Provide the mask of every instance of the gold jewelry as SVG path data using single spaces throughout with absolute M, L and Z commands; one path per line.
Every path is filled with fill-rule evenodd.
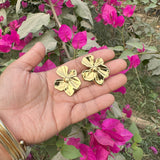
M 27 157 L 30 151 L 30 147 L 29 146 L 25 146 L 24 141 L 22 141 L 18 142 L 11 132 L 8 129 L 0 119 L 0 142 L 7 151 L 8 151 L 12 158 L 12 160 L 25 160 Z
M 71 70 L 68 75 L 68 67 L 66 66 L 62 66 L 58 68 L 56 72 L 59 76 L 63 78 L 64 79 L 60 79 L 56 80 L 54 85 L 57 90 L 61 91 L 65 91 L 65 92 L 68 96 L 72 96 L 74 94 L 75 90 L 76 90 L 80 87 L 81 83 L 80 79 L 77 76 L 77 71 L 75 70 Z
M 89 68 L 89 69 L 82 72 L 82 76 L 84 80 L 89 81 L 94 81 L 98 84 L 102 85 L 104 83 L 104 79 L 108 77 L 109 77 L 109 71 L 108 67 L 104 65 L 104 62 L 102 58 L 97 58 L 94 63 L 94 56 L 90 55 L 87 56 L 82 59 L 82 64 Z

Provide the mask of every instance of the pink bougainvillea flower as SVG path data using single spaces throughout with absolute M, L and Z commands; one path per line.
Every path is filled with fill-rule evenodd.
M 71 1 L 72 0 L 69 0 L 66 2 L 66 6 L 69 8 L 75 7 L 74 6 Z
M 44 12 L 45 6 L 45 4 L 40 4 L 38 7 L 39 11 Z
M 0 39 L 0 52 L 2 52 L 6 53 L 10 52 L 12 44 L 11 46 L 11 43 L 9 43 L 6 41 L 2 39 Z
M 137 51 L 141 53 L 146 51 L 145 50 L 144 44 L 143 43 L 143 48 L 141 49 L 137 49 Z
M 0 9 L 4 8 L 5 9 L 9 7 L 10 5 L 10 4 L 9 0 L 5 1 L 5 2 L 0 4 Z
M 46 13 L 50 15 L 51 17 L 52 15 L 52 11 L 51 10 L 47 10 Z
M 31 34 L 30 32 L 24 39 L 25 44 L 27 44 L 32 40 L 33 36 L 32 32 Z
M 14 50 L 22 50 L 25 46 L 26 44 L 22 38 L 22 41 L 21 39 L 19 43 L 15 43 L 13 47 L 11 48 Z
M 86 46 L 87 40 L 87 32 L 85 31 L 81 32 L 80 32 L 76 34 L 73 38 L 72 42 L 72 46 L 76 49 L 81 49 L 85 44 Z
M 4 19 L 4 17 L 2 16 L 0 16 L 0 21 L 1 23 Z
M 97 38 L 93 37 L 92 36 L 91 40 L 95 40 Z
M 80 160 L 97 160 L 92 149 L 88 146 L 84 144 L 80 144 L 79 149 L 80 149 L 80 153 L 81 153 L 83 157 L 80 157 Z
M 102 19 L 102 15 L 100 14 L 98 14 L 98 16 L 94 18 L 96 22 L 100 22 Z
M 0 29 L 0 39 L 2 36 L 2 29 Z
M 20 27 L 20 23 L 19 25 L 18 20 L 14 20 L 9 23 L 9 27 L 11 31 L 14 30 L 18 29 Z
M 92 3 L 96 9 L 97 6 L 98 8 L 98 2 L 95 0 L 93 0 Z
M 80 142 L 80 138 L 76 138 L 72 137 L 68 139 L 70 140 L 67 141 L 67 145 L 72 145 L 76 147 L 76 148 L 80 150 L 80 154 L 81 153 L 83 157 L 80 157 L 80 160 L 96 160 L 94 153 L 90 147 L 84 144 L 81 144 Z
M 119 26 L 120 27 L 122 27 L 125 21 L 124 17 L 121 15 L 122 16 L 117 16 L 116 21 L 115 19 L 115 24 L 113 24 L 114 29 L 115 28 Z
M 160 109 L 157 109 L 157 112 L 160 113 Z
M 72 31 L 73 33 L 77 32 L 77 26 L 73 25 L 72 27 Z
M 88 53 L 89 53 L 103 49 L 108 49 L 108 47 L 107 46 L 103 46 L 98 48 L 97 47 L 93 47 L 90 49 Z
M 28 18 L 26 16 L 22 16 L 18 21 L 18 25 L 21 26 L 21 24 Z
M 118 89 L 112 92 L 121 92 L 123 94 L 127 93 L 126 92 L 126 88 L 123 86 Z
M 148 148 L 152 150 L 154 154 L 158 154 L 158 153 L 157 149 L 153 146 L 149 147 L 151 148 Z
M 19 55 L 20 58 L 22 56 L 26 53 L 24 52 L 20 52 Z
M 23 8 L 27 8 L 28 4 L 27 2 L 22 1 L 22 3 L 21 3 Z
M 51 0 L 52 4 L 53 3 L 55 11 L 57 15 L 58 16 L 62 14 L 62 9 L 61 9 L 63 6 L 64 0 Z
M 34 72 L 41 72 L 46 71 L 51 69 L 56 68 L 56 66 L 52 61 L 48 59 L 42 66 L 36 66 L 34 70 Z
M 33 160 L 33 157 L 31 153 L 30 153 L 27 158 L 26 160 Z
M 110 5 L 120 6 L 122 4 L 121 0 L 119 3 L 117 0 L 104 0 L 104 2 L 106 2 Z
M 116 145 L 123 145 L 132 138 L 133 134 L 126 129 L 125 129 L 123 124 L 122 123 L 121 124 L 119 120 L 111 118 L 107 118 L 109 119 L 104 120 L 102 124 L 102 130 L 107 134 L 113 139 L 114 139 Z
M 64 24 L 63 23 L 59 29 L 58 34 L 58 35 L 60 39 L 64 42 L 67 42 L 71 40 L 72 36 L 72 31 L 70 27 Z
M 111 25 L 115 24 L 115 22 L 117 18 L 117 13 L 116 9 L 112 6 L 107 4 L 108 3 L 104 3 L 104 5 L 103 5 L 101 10 L 102 14 L 102 17 L 105 22 L 105 24 L 111 24 Z
M 127 105 L 123 108 L 123 113 L 126 113 L 126 117 L 129 118 L 131 117 L 132 113 L 132 109 L 131 109 L 129 104 Z
M 87 118 L 91 124 L 92 123 L 94 125 L 99 127 L 100 129 L 102 127 L 102 123 L 104 119 L 105 120 L 107 115 L 106 112 L 109 108 L 109 107 L 101 111 L 99 112 L 101 113 L 96 113 L 92 115 Z
M 133 14 L 136 7 L 136 5 L 132 6 L 133 5 L 126 5 L 126 7 L 122 9 L 123 11 L 123 15 L 127 17 L 131 17 Z
M 130 62 L 130 64 L 128 68 L 131 69 L 131 68 L 135 68 L 140 64 L 140 60 L 138 56 L 139 55 L 132 55 L 134 56 L 129 57 L 131 56 L 127 56 L 127 57 Z
M 160 132 L 158 132 L 157 135 L 160 136 Z

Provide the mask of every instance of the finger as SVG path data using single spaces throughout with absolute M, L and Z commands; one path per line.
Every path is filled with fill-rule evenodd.
M 26 71 L 30 71 L 34 68 L 41 62 L 45 55 L 45 48 L 43 44 L 39 42 L 37 43 L 26 53 L 16 61 L 14 62 L 21 65 L 21 68 L 28 70 Z
M 106 63 L 105 65 L 109 68 L 110 74 L 110 76 L 117 74 L 124 70 L 127 66 L 126 60 L 125 62 L 123 59 L 115 59 L 117 60 L 113 60 L 111 61 Z M 93 82 L 86 81 L 82 78 L 81 74 L 79 75 L 78 76 L 81 82 L 83 82 L 81 85 L 80 89 L 82 89 L 83 88 L 91 85 L 95 83 Z
M 104 95 L 103 95 L 92 100 L 88 101 L 84 103 L 80 103 L 74 106 L 74 108 L 72 110 L 71 117 L 72 119 L 72 123 L 77 123 L 77 122 L 82 120 L 95 113 L 99 112 L 99 111 L 104 109 L 108 107 L 112 104 L 113 104 L 114 100 L 114 96 L 110 94 L 106 94 Z
M 124 85 L 127 81 L 127 79 L 125 75 L 123 74 L 120 74 L 113 76 L 109 78 L 104 82 L 103 86 L 102 86 L 95 84 L 89 86 L 81 89 L 75 94 L 74 93 L 74 97 L 75 103 L 83 103 L 87 101 L 91 100 L 99 96 L 101 96 L 105 94 L 109 93 L 119 88 Z

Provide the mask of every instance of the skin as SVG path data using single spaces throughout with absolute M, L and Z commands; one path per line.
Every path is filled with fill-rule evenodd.
M 90 53 L 96 58 L 101 57 L 105 62 L 110 71 L 110 77 L 105 80 L 103 86 L 98 85 L 93 82 L 87 82 L 82 79 L 81 72 L 87 68 L 81 64 L 82 57 L 70 61 L 64 64 L 64 65 L 68 66 L 69 70 L 76 69 L 79 77 L 82 83 L 79 90 L 72 96 L 70 97 L 63 92 L 58 91 L 54 87 L 54 83 L 56 79 L 62 79 L 56 73 L 57 68 L 44 72 L 35 73 L 30 71 L 41 62 L 45 54 L 45 47 L 40 43 L 38 43 L 30 49 L 27 53 L 7 67 L 7 68 L 0 77 L 0 117 L 12 132 L 18 140 L 23 140 L 29 144 L 33 144 L 42 142 L 53 136 L 66 127 L 71 124 L 78 122 L 91 115 L 111 105 L 114 101 L 114 96 L 110 92 L 114 91 L 122 86 L 126 83 L 127 79 L 125 75 L 118 73 L 126 68 L 126 62 L 120 59 L 114 60 L 110 60 L 114 58 L 114 52 L 110 50 L 104 49 L 97 52 Z

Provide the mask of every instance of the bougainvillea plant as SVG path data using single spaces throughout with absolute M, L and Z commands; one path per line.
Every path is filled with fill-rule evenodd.
M 55 68 L 57 66 L 65 62 L 91 52 L 105 48 L 110 48 L 122 54 L 118 57 L 128 60 L 129 64 L 128 68 L 122 72 L 124 74 L 130 70 L 135 69 L 141 63 L 137 52 L 141 53 L 146 51 L 146 46 L 145 45 L 132 40 L 124 41 L 123 36 L 122 39 L 123 44 L 120 46 L 100 46 L 96 37 L 93 32 L 95 23 L 102 23 L 106 26 L 108 25 L 123 32 L 123 27 L 128 18 L 133 16 L 136 6 L 129 4 L 124 0 L 45 0 L 38 1 L 34 0 L 23 0 L 13 1 L 6 0 L 0 3 L 0 50 L 1 58 L 6 57 L 7 53 L 10 56 L 0 69 L 1 72 L 12 62 L 17 58 L 21 56 L 33 46 L 38 41 L 42 42 L 46 48 L 46 55 L 44 61 L 38 66 L 36 66 L 33 72 L 40 72 Z M 115 111 L 115 104 L 106 109 L 89 117 L 84 122 L 81 122 L 80 129 L 87 128 L 86 138 L 88 141 L 81 143 L 79 138 L 67 138 L 71 131 L 71 126 L 49 140 L 42 144 L 49 154 L 50 158 L 60 151 L 63 156 L 69 159 L 72 159 L 80 157 L 81 160 L 106 160 L 110 157 L 116 157 L 115 153 L 120 153 L 124 147 L 128 147 L 127 143 L 134 145 L 139 142 L 133 140 L 136 136 L 140 137 L 139 132 L 132 132 L 133 128 L 138 128 L 131 126 L 130 131 L 125 128 L 123 123 L 124 123 L 122 116 L 117 118 L 114 114 L 108 114 Z M 123 107 L 123 112 L 126 117 L 130 118 L 132 114 L 132 107 L 128 104 Z M 113 92 L 118 92 L 125 94 L 127 89 L 124 86 Z M 136 154 L 136 147 L 132 146 L 132 153 Z M 93 18 L 91 12 L 97 13 Z M 32 159 L 32 155 L 30 153 L 28 160 Z M 133 47 L 132 52 L 130 51 L 130 47 Z M 119 108 L 120 116 L 122 112 Z M 152 147 L 151 149 L 156 152 Z M 143 155 L 143 150 L 142 153 L 141 159 Z

